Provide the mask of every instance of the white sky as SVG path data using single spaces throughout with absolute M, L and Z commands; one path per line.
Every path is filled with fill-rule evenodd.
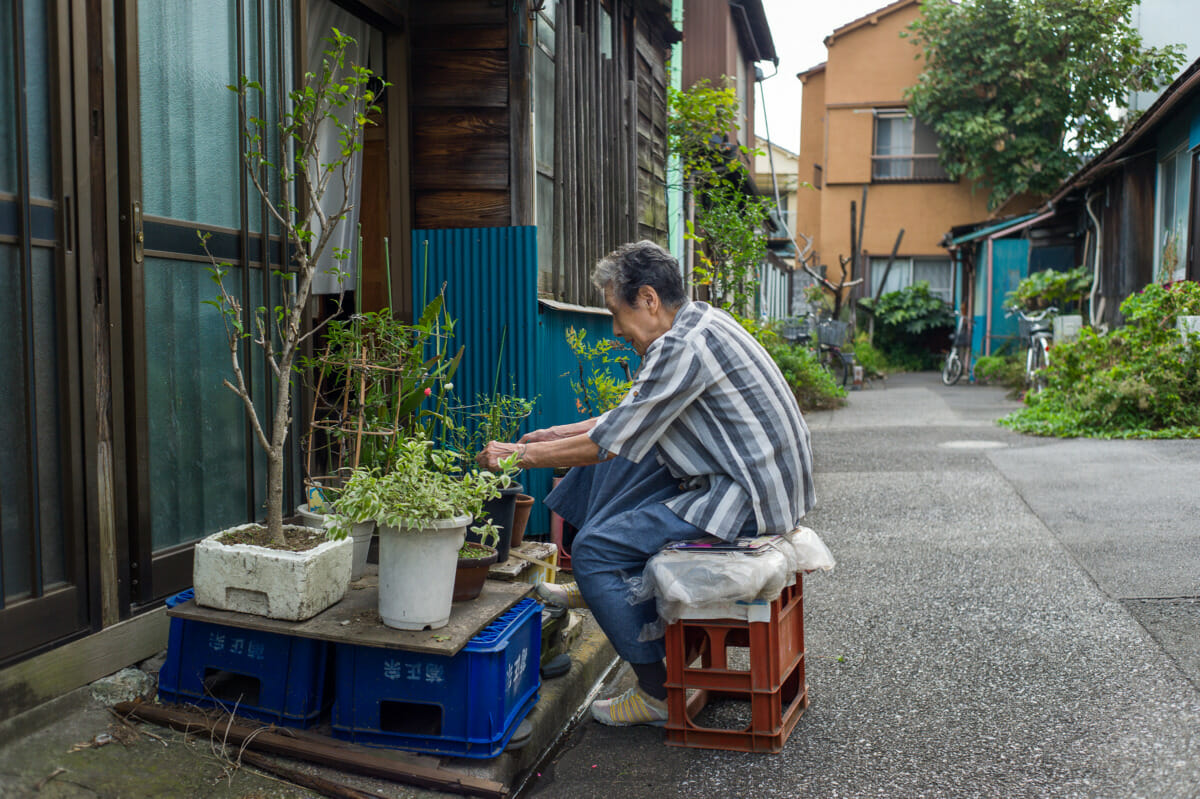
M 770 137 L 774 143 L 796 153 L 799 149 L 801 85 L 795 74 L 826 60 L 826 51 L 822 40 L 836 28 L 888 4 L 894 0 L 763 0 L 776 52 L 780 59 L 778 74 L 764 82 L 761 90 L 756 89 L 756 133 L 764 137 L 768 132 L 764 124 L 769 125 Z M 769 61 L 758 65 L 769 75 L 771 70 Z M 763 112 L 763 95 L 765 91 L 765 118 Z

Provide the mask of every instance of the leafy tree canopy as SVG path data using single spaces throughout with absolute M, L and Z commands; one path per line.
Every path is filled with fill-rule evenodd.
M 942 163 L 952 178 L 965 177 L 988 186 L 991 209 L 1018 193 L 1048 194 L 1078 167 L 1112 143 L 1123 132 L 1123 123 L 1112 111 L 1124 105 L 1129 90 L 1153 91 L 1172 80 L 1183 60 L 1182 46 L 1144 47 L 1140 34 L 1130 24 L 1131 10 L 1138 0 L 923 0 L 922 13 L 906 33 L 923 52 L 926 64 L 917 84 L 908 90 L 909 111 L 938 134 Z

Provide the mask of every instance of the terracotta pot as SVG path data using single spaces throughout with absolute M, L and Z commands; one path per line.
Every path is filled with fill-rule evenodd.
M 522 544 L 525 530 L 534 502 L 534 497 L 524 494 L 518 494 L 514 511 L 511 539 L 511 547 L 516 548 Z
M 482 557 L 470 558 L 459 557 L 455 577 L 452 601 L 456 602 L 476 599 L 481 592 L 489 571 L 489 567 L 497 561 L 498 553 L 495 548 L 481 544 L 473 544 L 473 546 L 480 547 L 488 550 L 488 554 Z

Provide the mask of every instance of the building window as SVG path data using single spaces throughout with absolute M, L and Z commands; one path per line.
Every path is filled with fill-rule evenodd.
M 1186 273 L 1185 252 L 1190 189 L 1190 154 L 1185 147 L 1181 146 L 1159 164 L 1159 187 L 1157 233 L 1157 245 L 1155 249 L 1155 272 L 1160 280 L 1182 280 Z
M 903 111 L 890 112 L 879 112 L 875 119 L 875 143 L 872 158 L 872 180 L 879 182 L 895 181 L 918 182 L 946 181 L 950 179 L 939 162 L 936 134 L 928 127 Z
M 555 249 L 555 108 L 556 86 L 556 2 L 547 2 L 537 14 L 536 25 L 536 47 L 534 51 L 534 150 L 536 173 L 535 189 L 536 221 L 538 232 L 538 259 L 541 284 L 546 285 L 550 283 L 558 258 Z
M 952 302 L 952 264 L 949 258 L 926 257 L 898 258 L 893 262 L 882 291 L 878 291 L 888 264 L 887 257 L 872 257 L 869 261 L 871 296 L 881 295 L 899 290 L 923 281 L 929 285 L 930 293 L 948 302 Z
M 812 184 L 814 188 L 820 190 L 823 186 L 823 167 L 819 164 L 814 164 L 813 179 Z

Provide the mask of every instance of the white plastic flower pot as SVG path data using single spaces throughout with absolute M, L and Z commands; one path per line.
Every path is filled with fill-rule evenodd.
M 353 554 L 351 576 L 352 581 L 360 579 L 364 572 L 372 538 L 375 532 L 376 525 L 374 521 L 353 524 L 350 536 L 353 541 Z
M 458 550 L 465 541 L 467 525 L 472 521 L 469 514 L 435 522 L 427 528 L 417 529 L 380 527 L 379 572 L 378 590 L 380 615 L 385 625 L 400 630 L 438 629 L 446 625 L 450 616 Z

